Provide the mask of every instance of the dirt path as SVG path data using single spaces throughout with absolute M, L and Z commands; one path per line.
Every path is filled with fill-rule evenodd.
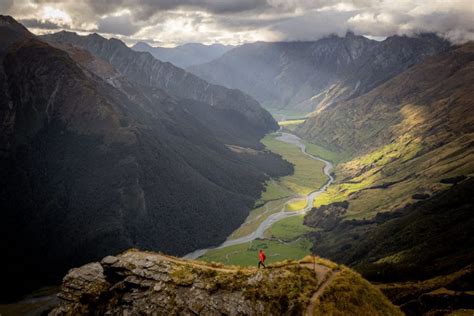
M 332 283 L 334 279 L 339 273 L 339 271 L 330 270 L 325 276 L 325 277 L 321 283 L 320 282 L 319 287 L 317 290 L 313 295 L 310 300 L 310 302 L 307 308 L 305 315 L 310 316 L 314 315 L 313 314 L 314 309 L 317 303 L 318 299 L 328 286 Z

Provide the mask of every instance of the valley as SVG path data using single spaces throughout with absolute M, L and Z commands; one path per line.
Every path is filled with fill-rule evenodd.
M 266 148 L 294 165 L 294 172 L 290 175 L 269 181 L 261 198 L 257 203 L 258 207 L 251 212 L 243 224 L 228 237 L 226 241 L 217 247 L 197 250 L 185 256 L 185 258 L 219 262 L 227 264 L 234 264 L 246 266 L 255 264 L 256 260 L 255 254 L 257 249 L 265 249 L 270 263 L 288 259 L 300 259 L 309 254 L 311 243 L 305 235 L 314 230 L 303 225 L 303 217 L 313 206 L 314 201 L 320 194 L 324 193 L 334 180 L 331 174 L 333 167 L 332 163 L 308 153 L 304 142 L 295 135 L 282 130 L 278 133 L 267 135 L 262 141 Z M 267 193 L 271 190 L 271 194 Z
M 352 26 L 371 15 L 353 16 L 335 32 L 313 34 L 322 28 L 301 24 L 301 37 L 286 37 L 277 25 L 293 18 L 279 13 L 305 12 L 282 7 L 265 16 L 269 1 L 259 9 L 224 6 L 203 8 L 199 0 L 157 9 L 179 18 L 186 10 L 203 9 L 201 18 L 192 23 L 160 25 L 170 31 L 164 38 L 147 38 L 165 15 L 147 21 L 146 12 L 153 11 L 150 3 L 135 3 L 142 11 L 140 17 L 116 3 L 116 8 L 75 8 L 82 13 L 103 10 L 80 27 L 75 21 L 50 25 L 46 14 L 66 12 L 52 10 L 61 0 L 46 6 L 36 0 L 44 18 L 38 23 L 26 16 L 0 15 L 0 235 L 2 283 L 0 315 L 166 314 L 243 315 L 452 315 L 474 312 L 474 109 L 474 30 L 465 37 L 447 27 L 404 30 L 385 29 L 382 37 Z M 250 23 L 233 17 L 257 11 L 277 24 L 247 36 L 239 23 Z M 104 32 L 105 19 L 119 18 L 125 11 L 131 24 L 141 21 L 134 31 Z M 215 14 L 234 27 L 227 38 L 204 33 Z M 341 3 L 308 10 L 316 15 L 336 11 L 347 16 L 366 10 L 354 4 L 348 12 Z M 426 8 L 416 8 L 409 14 L 432 12 Z M 19 0 L 12 0 L 5 6 L 18 8 Z

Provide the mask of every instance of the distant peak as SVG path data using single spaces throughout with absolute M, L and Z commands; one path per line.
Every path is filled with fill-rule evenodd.
M 347 31 L 345 37 L 348 38 L 353 38 L 357 36 L 351 31 Z
M 154 47 L 149 44 L 145 42 L 141 41 L 140 41 L 136 43 L 131 47 L 135 48 L 140 47 L 152 48 Z

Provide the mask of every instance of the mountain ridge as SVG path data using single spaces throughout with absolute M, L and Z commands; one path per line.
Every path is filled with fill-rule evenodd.
M 171 63 L 181 68 L 185 68 L 191 66 L 208 62 L 217 58 L 233 48 L 233 46 L 218 44 L 207 45 L 196 43 L 189 43 L 170 48 L 166 47 L 152 46 L 147 43 L 142 42 L 138 42 L 131 47 L 135 51 L 147 52 L 151 53 L 156 58 L 162 61 Z
M 64 279 L 59 296 L 61 300 L 60 306 L 52 311 L 52 315 L 65 315 L 73 313 L 86 313 L 99 310 L 103 313 L 121 313 L 126 311 L 138 313 L 151 311 L 171 315 L 184 313 L 203 314 L 232 314 L 236 313 L 248 315 L 257 314 L 300 314 L 319 315 L 325 313 L 343 313 L 391 315 L 401 315 L 399 309 L 393 306 L 378 290 L 349 269 L 319 258 L 308 258 L 298 261 L 288 261 L 274 264 L 262 270 L 255 268 L 241 268 L 175 258 L 159 254 L 134 250 L 130 250 L 116 256 L 108 256 L 100 261 L 71 270 Z M 351 293 L 358 292 L 357 300 L 347 300 L 347 290 L 341 289 L 349 284 L 353 287 Z M 312 297 L 317 300 L 319 304 L 310 304 Z
M 26 290 L 57 281 L 68 268 L 135 246 L 181 254 L 222 241 L 243 221 L 259 195 L 268 176 L 289 173 L 291 166 L 269 152 L 255 151 L 255 155 L 240 154 L 230 150 L 216 135 L 228 131 L 224 138 L 234 144 L 243 143 L 239 136 L 248 138 L 245 142 L 256 145 L 265 127 L 255 132 L 250 121 L 234 116 L 234 123 L 246 129 L 245 133 L 235 135 L 228 127 L 228 117 L 221 109 L 202 102 L 171 96 L 161 89 L 140 85 L 119 74 L 111 65 L 78 48 L 64 47 L 59 49 L 29 34 L 24 39 L 12 34 L 10 24 L 6 27 L 0 23 L 0 40 L 14 38 L 12 43 L 0 57 L 1 91 L 5 95 L 0 112 L 2 135 L 2 154 L 0 161 L 1 244 L 4 251 L 1 266 L 6 273 L 5 283 L 12 297 Z M 20 270 L 27 282 L 18 283 L 14 276 Z M 24 29 L 17 23 L 18 30 Z
M 80 46 L 108 62 L 120 72 L 132 80 L 146 86 L 156 87 L 167 91 L 171 95 L 203 102 L 225 111 L 230 115 L 237 115 L 251 123 L 252 133 L 259 133 L 262 138 L 268 128 L 275 130 L 279 127 L 269 113 L 261 108 L 257 101 L 240 91 L 229 89 L 216 85 L 212 85 L 201 79 L 169 63 L 164 63 L 156 59 L 149 53 L 134 52 L 122 42 L 113 38 L 108 40 L 96 34 L 82 36 L 69 32 L 61 32 L 54 34 L 42 36 L 45 40 L 60 43 L 65 43 Z M 254 142 L 253 144 L 248 143 L 236 144 L 257 148 L 261 146 Z M 245 132 L 238 128 L 236 123 L 235 132 L 240 130 L 241 138 L 245 139 Z M 228 124 L 233 124 L 231 119 Z
M 432 34 L 422 34 L 417 37 L 393 36 L 379 42 L 348 32 L 345 37 L 331 36 L 312 42 L 251 43 L 240 46 L 228 52 L 221 57 L 207 64 L 192 66 L 188 70 L 209 81 L 240 89 L 252 95 L 266 107 L 271 109 L 303 114 L 329 106 L 335 102 L 348 99 L 371 89 L 418 62 L 426 55 L 432 55 L 449 47 L 447 42 Z M 361 70 L 366 72 L 365 81 L 358 82 L 358 75 Z M 368 69 L 364 69 L 368 62 L 374 61 Z

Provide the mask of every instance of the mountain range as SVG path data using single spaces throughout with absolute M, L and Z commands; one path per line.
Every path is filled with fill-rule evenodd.
M 54 36 L 41 39 L 33 35 L 11 17 L 1 16 L 0 21 L 0 42 L 1 130 L 0 191 L 2 262 L 2 271 L 7 271 L 4 285 L 9 287 L 9 294 L 59 279 L 69 267 L 132 247 L 183 254 L 201 247 L 218 243 L 240 225 L 259 196 L 267 177 L 291 173 L 291 165 L 269 152 L 260 151 L 259 139 L 277 126 L 270 114 L 261 108 L 257 101 L 239 91 L 212 85 L 170 64 L 158 61 L 148 54 L 135 52 L 117 40 L 107 40 L 96 35 L 82 38 L 74 34 L 61 33 L 55 36 L 79 38 L 89 50 L 60 41 L 49 44 L 44 39 L 52 41 Z M 19 283 L 13 276 L 20 271 L 27 282 Z M 254 151 L 236 150 L 240 146 L 254 147 Z
M 209 62 L 221 56 L 225 53 L 233 48 L 234 46 L 218 44 L 206 45 L 198 43 L 189 43 L 173 47 L 154 47 L 144 42 L 139 42 L 132 46 L 133 50 L 141 52 L 148 52 L 161 61 L 165 62 L 169 62 L 179 67 L 184 68 L 195 65 Z
M 11 17 L 0 16 L 0 241 L 4 253 L 1 267 L 10 296 L 58 280 L 69 268 L 135 247 L 178 255 L 221 243 L 243 222 L 261 194 L 265 181 L 293 173 L 293 166 L 268 150 L 259 142 L 263 136 L 280 128 L 268 110 L 283 117 L 298 117 L 290 131 L 302 138 L 309 153 L 334 162 L 333 181 L 315 200 L 312 209 L 305 215 L 304 224 L 315 229 L 304 236 L 312 239 L 312 253 L 346 265 L 377 284 L 378 288 L 407 314 L 437 314 L 459 309 L 472 308 L 474 240 L 472 236 L 472 196 L 474 168 L 474 118 L 472 114 L 474 83 L 474 42 L 454 45 L 436 35 L 392 36 L 378 42 L 349 32 L 343 38 L 335 35 L 309 42 L 250 43 L 235 47 L 187 45 L 167 50 L 137 44 L 132 50 L 118 39 L 106 39 L 97 34 L 82 36 L 68 31 L 36 37 Z M 302 288 L 280 288 L 273 283 L 281 270 L 259 272 L 188 261 L 145 252 L 132 251 L 72 270 L 63 281 L 64 311 L 84 311 L 99 305 L 101 309 L 123 311 L 126 299 L 139 292 L 142 300 L 180 298 L 165 305 L 214 307 L 209 300 L 232 301 L 238 295 L 250 312 L 298 310 L 310 303 L 310 298 L 298 292 Z M 399 311 L 381 297 L 379 292 L 347 268 L 326 262 L 333 272 L 346 271 L 346 276 L 321 298 L 321 313 L 368 307 L 370 297 L 388 314 Z M 284 291 L 275 305 L 254 305 L 256 293 L 246 288 L 258 278 L 264 285 Z M 310 282 L 305 260 L 276 266 L 299 284 Z M 241 286 L 209 288 L 202 281 L 211 275 Z M 208 299 L 183 305 L 191 289 Z M 161 269 L 164 264 L 168 270 L 157 273 L 164 279 L 149 281 L 146 276 L 150 269 Z M 364 295 L 349 295 L 352 280 Z M 230 279 L 225 276 L 229 269 L 237 274 Z M 27 282 L 17 282 L 20 273 Z M 274 291 L 264 292 L 274 298 Z
M 470 42 L 459 46 L 454 46 L 434 56 L 428 57 L 366 93 L 345 101 L 341 101 L 314 113 L 294 131 L 314 144 L 331 149 L 347 158 L 335 168 L 335 183 L 316 200 L 316 207 L 306 217 L 306 224 L 321 230 L 314 235 L 314 252 L 338 262 L 342 262 L 354 268 L 372 281 L 388 283 L 384 288 L 388 295 L 409 314 L 422 314 L 444 309 L 466 308 L 471 306 L 458 300 L 456 295 L 466 296 L 472 288 L 472 269 L 474 241 L 470 232 L 472 225 L 472 197 L 474 166 L 474 118 L 472 114 L 474 83 L 474 44 Z M 442 297 L 433 293 L 445 289 Z
M 381 42 L 374 41 L 362 36 L 357 36 L 350 32 L 345 37 L 331 36 L 312 42 L 301 42 L 251 43 L 240 46 L 228 52 L 219 58 L 208 63 L 189 67 L 188 70 L 211 82 L 221 84 L 230 88 L 237 88 L 251 95 L 272 111 L 282 111 L 291 114 L 304 114 L 323 108 L 340 100 L 345 100 L 366 92 L 420 61 L 424 58 L 449 48 L 449 43 L 433 34 L 422 34 L 416 37 L 392 36 Z

